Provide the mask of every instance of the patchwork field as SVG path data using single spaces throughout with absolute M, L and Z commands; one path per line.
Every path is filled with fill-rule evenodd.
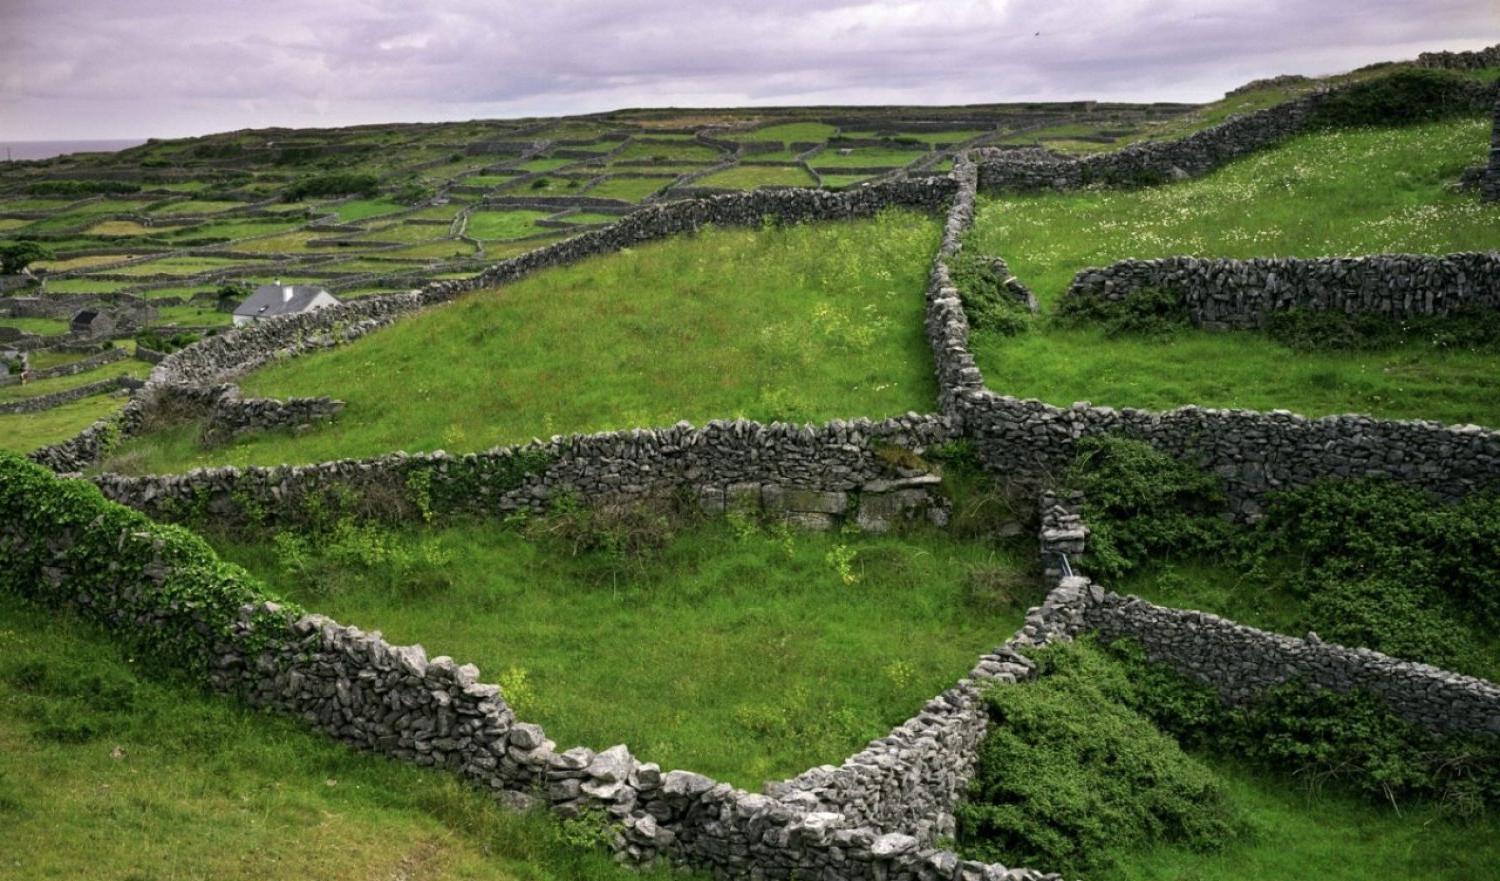
M 44 282 L 16 292 L 93 307 L 117 295 L 152 299 L 157 317 L 113 336 L 164 351 L 225 330 L 236 283 L 323 284 L 345 299 L 473 275 L 485 266 L 697 190 L 820 187 L 947 173 L 971 144 L 1091 152 L 1186 134 L 1333 83 L 1382 82 L 1381 125 L 1305 133 L 1188 181 L 981 197 L 960 252 L 943 236 L 944 214 L 889 208 L 863 220 L 700 229 L 562 265 L 443 302 L 344 344 L 294 358 L 276 339 L 266 366 L 235 379 L 247 398 L 333 396 L 346 404 L 335 419 L 241 416 L 230 402 L 195 420 L 142 396 L 142 432 L 100 431 L 99 452 L 13 456 L 64 440 L 123 404 L 114 394 L 0 420 L 0 876 L 23 878 L 621 879 L 642 876 L 615 865 L 664 855 L 732 867 L 735 878 L 1018 878 L 963 858 L 1105 881 L 1483 879 L 1500 863 L 1500 741 L 1491 735 L 1500 660 L 1500 522 L 1492 435 L 1407 425 L 1412 442 L 1356 419 L 1334 422 L 1325 445 L 1282 446 L 1265 421 L 1209 445 L 1160 419 L 1144 442 L 1092 433 L 1094 410 L 1020 427 L 987 416 L 969 379 L 937 389 L 965 327 L 990 391 L 1053 402 L 1161 409 L 1188 404 L 1500 425 L 1500 322 L 1487 312 L 1352 329 L 1312 323 L 1222 333 L 1192 329 L 1176 292 L 1150 292 L 1112 318 L 1061 309 L 1076 272 L 1128 258 L 1500 253 L 1500 207 L 1455 184 L 1488 150 L 1500 118 L 1393 124 L 1432 109 L 1412 96 L 1440 77 L 1467 88 L 1500 72 L 1421 72 L 1396 64 L 1331 78 L 1260 82 L 1208 105 L 1068 104 L 624 111 L 580 117 L 222 135 L 152 142 L 112 155 L 0 166 L 0 235 L 33 237 Z M 410 451 L 472 452 L 559 435 L 735 418 L 796 423 L 904 416 L 900 434 L 822 427 L 628 438 L 607 451 L 553 445 L 506 457 L 404 459 L 266 477 L 217 466 L 301 464 Z M 151 370 L 131 359 L 76 375 L 0 387 L 0 404 Z M 1040 315 L 993 299 L 1004 281 L 972 258 L 997 255 L 1038 295 Z M 969 314 L 923 301 L 940 243 Z M 82 353 L 41 347 L 4 356 L 10 372 L 67 364 Z M 1179 607 L 1223 615 L 1292 639 L 1249 641 Z M 551 806 L 556 813 L 510 813 L 459 779 Z M 26 335 L 62 333 L 64 316 L 0 320 Z M 233 680 L 284 719 L 203 689 Z M 966 177 L 953 176 L 949 230 L 968 221 Z M 644 764 L 563 749 L 624 744 Z M 1155 615 L 1151 628 L 1111 642 L 1111 626 Z M 105 502 L 88 478 L 153 517 Z M 1131 590 L 1168 611 L 1104 594 Z M 807 772 L 796 794 L 773 784 Z

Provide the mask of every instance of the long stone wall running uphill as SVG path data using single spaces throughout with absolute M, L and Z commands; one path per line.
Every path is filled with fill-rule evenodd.
M 1092 184 L 1134 186 L 1201 176 L 1232 160 L 1245 156 L 1307 130 L 1317 108 L 1336 90 L 1317 91 L 1255 112 L 1233 117 L 1217 125 L 1176 140 L 1130 144 L 1118 150 L 1076 157 L 1044 151 L 988 149 L 979 150 L 980 186 L 988 190 L 1018 190 L 1073 189 Z M 1485 112 L 1494 99 L 1494 85 L 1475 82 L 1468 86 L 1468 98 L 1477 112 Z
M 1145 288 L 1178 293 L 1196 325 L 1211 329 L 1263 327 L 1270 312 L 1301 309 L 1380 314 L 1396 320 L 1421 315 L 1444 315 L 1464 309 L 1500 309 L 1500 252 L 1435 255 L 1385 254 L 1344 258 L 1257 258 L 1245 260 L 1180 257 L 1120 261 L 1107 267 L 1086 269 L 1076 275 L 1062 301 L 1092 297 L 1118 302 Z

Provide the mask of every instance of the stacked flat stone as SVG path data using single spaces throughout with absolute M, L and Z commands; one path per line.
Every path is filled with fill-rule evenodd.
M 376 498 L 407 498 L 411 473 L 428 472 L 433 496 L 454 500 L 455 510 L 489 514 L 545 511 L 550 499 L 564 493 L 589 503 L 663 497 L 683 490 L 695 494 L 709 509 L 749 497 L 768 510 L 801 522 L 815 515 L 881 520 L 878 531 L 898 519 L 939 518 L 945 504 L 936 496 L 937 476 L 893 467 L 881 454 L 891 446 L 919 452 L 957 437 L 945 418 L 910 414 L 895 419 L 836 421 L 817 427 L 741 420 L 713 421 L 698 429 L 685 422 L 663 429 L 640 429 L 563 437 L 458 456 L 445 453 L 397 454 L 296 466 L 199 468 L 179 475 L 128 476 L 103 473 L 90 478 L 111 499 L 167 521 L 199 506 L 226 522 L 339 488 Z M 500 477 L 514 471 L 514 462 L 541 458 L 549 464 L 502 493 L 493 489 Z M 198 404 L 206 409 L 219 408 L 224 386 L 200 390 Z
M 1381 315 L 1396 320 L 1418 316 L 1440 316 L 1467 309 L 1500 309 L 1500 252 L 1434 255 L 1388 254 L 1343 258 L 1255 258 L 1242 260 L 1219 258 L 1175 257 L 1120 261 L 1107 267 L 1085 269 L 1076 275 L 1061 302 L 1087 297 L 1119 302 L 1144 289 L 1161 289 L 1179 296 L 1196 326 L 1217 330 L 1263 327 L 1271 313 L 1295 309 Z

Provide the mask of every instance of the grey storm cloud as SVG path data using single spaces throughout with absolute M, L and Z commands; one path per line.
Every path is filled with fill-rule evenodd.
M 1434 49 L 1470 49 L 1500 41 L 1500 4 L 1493 0 L 1093 0 L 1054 0 L 762 0 L 753 4 L 710 0 L 673 4 L 640 0 L 527 2 L 461 0 L 0 0 L 0 32 L 8 35 L 0 59 L 0 140 L 180 135 L 264 125 L 298 126 L 573 113 L 633 106 L 711 106 L 828 103 L 964 103 L 1085 98 L 1125 100 L 1209 100 L 1247 79 L 1287 72 L 1327 73 Z

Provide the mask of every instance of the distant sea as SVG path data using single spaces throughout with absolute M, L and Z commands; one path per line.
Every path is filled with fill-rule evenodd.
M 39 160 L 76 152 L 112 152 L 143 144 L 145 139 L 126 139 L 124 140 L 70 140 L 48 141 L 0 141 L 0 161 L 6 160 L 7 150 L 11 160 Z

